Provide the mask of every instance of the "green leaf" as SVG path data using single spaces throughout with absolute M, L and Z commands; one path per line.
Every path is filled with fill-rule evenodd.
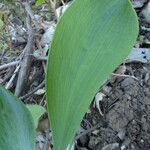
M 66 150 L 67 147 L 72 141 L 76 131 L 79 126 L 83 116 L 88 109 L 88 107 L 97 91 L 107 78 L 113 71 L 127 56 L 135 43 L 138 33 L 138 24 L 136 15 L 131 5 L 130 0 L 75 0 L 71 6 L 62 17 L 58 24 L 51 47 L 51 49 L 48 60 L 47 73 L 47 79 L 46 81 L 48 109 L 53 133 L 53 137 L 55 150 Z
M 35 4 L 36 7 L 37 5 L 37 7 L 41 5 L 46 1 L 44 0 L 37 0 Z
M 35 128 L 37 128 L 39 119 L 46 111 L 42 106 L 36 105 L 26 105 L 32 116 L 34 121 Z
M 33 121 L 31 115 L 28 110 L 21 101 L 14 96 L 9 92 L 0 86 L 0 149 L 3 150 L 33 150 L 35 147 L 35 137 Z

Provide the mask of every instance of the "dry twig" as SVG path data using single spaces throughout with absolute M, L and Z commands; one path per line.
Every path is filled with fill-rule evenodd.
M 10 89 L 12 85 L 12 83 L 14 80 L 16 76 L 16 75 L 18 72 L 20 68 L 20 65 L 18 65 L 15 70 L 12 76 L 9 81 L 6 85 L 5 87 L 6 89 Z
M 16 65 L 20 62 L 18 61 L 14 61 L 16 62 L 11 62 L 7 64 L 2 65 L 0 66 L 0 70 L 2 70 Z
M 49 0 L 51 9 L 52 9 L 52 11 L 54 14 L 56 18 L 56 22 L 58 18 L 56 11 L 56 0 Z
M 124 77 L 128 78 L 132 78 L 138 81 L 139 79 L 134 76 L 122 74 L 118 74 L 112 73 L 113 76 Z
M 34 31 L 31 24 L 32 22 L 30 15 L 29 15 L 27 11 L 27 19 L 28 35 L 28 39 L 27 44 L 24 50 L 24 58 L 23 58 L 19 74 L 16 87 L 15 91 L 15 95 L 18 96 L 20 96 L 23 88 L 24 88 L 25 83 L 28 81 L 28 74 L 30 69 L 31 63 L 31 54 L 33 53 L 32 50 L 33 52 L 33 47 L 35 36 Z
M 38 85 L 35 89 L 25 95 L 19 98 L 23 100 L 27 98 L 37 91 L 39 89 L 44 87 L 45 83 L 45 81 L 42 82 L 42 83 Z

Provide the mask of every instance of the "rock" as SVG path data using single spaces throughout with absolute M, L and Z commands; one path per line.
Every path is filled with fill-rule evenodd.
M 149 1 L 146 7 L 145 7 L 142 13 L 143 13 L 143 15 L 148 23 L 150 23 L 150 3 Z
M 123 82 L 121 84 L 122 87 L 125 87 L 131 85 L 129 84 L 134 84 L 135 82 L 133 78 L 125 78 Z
M 113 108 L 114 109 L 112 109 L 107 113 L 106 118 L 107 119 L 109 123 L 109 127 L 110 127 L 115 131 L 120 132 L 120 130 L 124 129 L 131 120 L 133 119 L 134 115 L 134 109 L 133 111 L 130 107 L 131 103 L 131 101 L 128 101 L 125 100 L 117 102 Z
M 126 150 L 130 143 L 131 142 L 129 138 L 126 138 L 124 142 L 122 144 L 120 149 L 122 150 Z
M 126 132 L 125 129 L 122 129 L 122 130 L 118 132 L 117 136 L 122 140 L 124 140 Z
M 94 149 L 95 141 L 96 141 L 96 137 L 92 137 L 94 136 L 90 137 L 90 140 L 88 146 L 89 148 Z
M 148 63 L 150 62 L 150 49 L 148 48 L 133 48 L 133 49 L 130 53 L 126 60 L 127 63 L 133 62 L 137 62 Z
M 81 144 L 83 148 L 84 145 L 85 147 L 88 142 L 88 138 L 85 134 L 85 136 L 81 136 L 79 139 L 79 140 Z
M 132 6 L 135 8 L 139 8 L 143 7 L 145 0 L 135 0 L 133 1 L 132 2 Z
M 119 150 L 119 143 L 112 143 L 114 144 L 109 144 L 102 148 L 102 150 Z
M 150 98 L 150 89 L 149 88 L 145 88 L 145 90 L 144 91 L 146 96 Z

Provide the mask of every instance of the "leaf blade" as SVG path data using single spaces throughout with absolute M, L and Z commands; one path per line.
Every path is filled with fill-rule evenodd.
M 47 89 L 48 107 L 53 133 L 54 143 L 56 150 L 62 149 L 66 149 L 67 145 L 71 141 L 76 130 L 94 95 L 98 89 L 103 83 L 111 72 L 125 59 L 132 47 L 136 39 L 138 31 L 137 19 L 129 1 L 125 0 L 115 0 L 110 2 L 110 0 L 92 0 L 94 1 L 86 0 L 80 1 L 76 0 L 60 20 L 58 24 L 52 44 L 47 69 Z M 77 9 L 78 13 L 74 13 Z
M 47 110 L 43 109 L 45 108 L 39 105 L 26 105 L 26 106 L 30 112 L 32 116 L 34 123 L 36 129 L 38 125 L 38 122 L 40 118 L 46 111 Z
M 1 117 L 0 126 L 0 136 L 1 134 L 0 143 L 0 148 L 7 150 L 14 150 L 18 149 L 27 150 L 33 150 L 35 145 L 35 136 L 33 122 L 30 114 L 26 107 L 14 96 L 9 92 L 0 86 L 0 119 Z

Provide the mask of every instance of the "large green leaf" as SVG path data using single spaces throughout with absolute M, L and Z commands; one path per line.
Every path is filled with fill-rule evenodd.
M 31 116 L 28 110 L 20 100 L 18 99 L 9 92 L 4 89 L 5 88 L 0 87 L 0 150 L 34 150 L 35 146 L 35 137 L 33 121 Z
M 137 37 L 138 31 L 138 24 L 136 15 L 130 3 L 130 0 L 75 0 L 71 6 L 66 12 L 60 20 L 57 27 L 51 47 L 51 50 L 49 56 L 47 70 L 47 79 L 46 83 L 47 89 L 48 109 L 53 133 L 53 137 L 55 150 L 65 150 L 67 146 L 71 143 L 82 118 L 87 110 L 89 105 L 98 89 L 104 82 L 112 71 L 126 58 L 133 46 Z

